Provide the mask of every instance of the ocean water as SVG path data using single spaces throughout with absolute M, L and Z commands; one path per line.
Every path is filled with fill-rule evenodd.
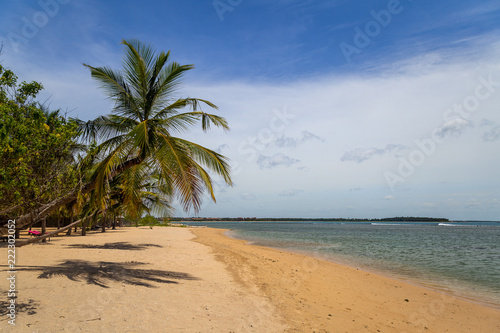
M 249 241 L 254 244 L 293 251 L 379 273 L 449 293 L 500 308 L 500 222 L 423 223 L 395 222 L 380 223 L 348 222 L 211 222 L 207 223 L 187 223 L 191 225 L 230 229 L 229 236 Z

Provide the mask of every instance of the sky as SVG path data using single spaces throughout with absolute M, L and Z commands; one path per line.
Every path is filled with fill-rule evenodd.
M 3 43 L 2 66 L 11 68 L 21 80 L 41 82 L 46 88 L 39 98 L 54 109 L 61 108 L 71 116 L 87 120 L 110 113 L 112 104 L 82 64 L 120 68 L 123 51 L 122 39 L 137 38 L 161 51 L 171 50 L 172 59 L 182 64 L 194 64 L 195 68 L 186 75 L 177 97 L 196 97 L 210 100 L 220 108 L 216 113 L 226 118 L 231 128 L 228 133 L 215 128 L 206 133 L 196 129 L 184 136 L 223 154 L 231 160 L 234 185 L 230 187 L 214 177 L 217 204 L 206 198 L 197 217 L 310 217 L 379 218 L 397 216 L 419 216 L 442 217 L 454 220 L 500 220 L 500 2 L 484 0 L 390 0 L 328 1 L 260 0 L 138 1 L 19 0 L 1 2 L 0 39 Z M 195 216 L 195 211 L 185 212 L 176 204 L 175 216 Z

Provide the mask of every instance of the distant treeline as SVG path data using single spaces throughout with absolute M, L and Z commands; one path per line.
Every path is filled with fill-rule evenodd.
M 221 218 L 212 218 L 214 217 L 207 218 L 201 217 L 191 218 L 173 217 L 169 219 L 172 221 L 215 221 L 213 222 L 222 221 L 226 222 L 245 221 L 259 221 L 272 222 L 295 221 L 302 221 L 306 222 L 310 221 L 321 222 L 337 221 L 354 222 L 392 222 L 396 221 L 413 222 L 449 222 L 449 219 L 443 218 L 419 217 L 394 217 L 378 219 L 371 219 L 349 218 L 267 218 L 245 217 L 231 218 L 227 217 Z

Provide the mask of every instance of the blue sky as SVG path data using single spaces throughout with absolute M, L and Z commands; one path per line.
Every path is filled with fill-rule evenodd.
M 110 111 L 111 105 L 81 63 L 119 68 L 122 55 L 122 38 L 136 38 L 152 44 L 159 50 L 171 50 L 173 59 L 184 64 L 195 64 L 196 68 L 187 75 L 179 95 L 204 98 L 217 104 L 231 126 L 230 133 L 214 130 L 207 134 L 195 131 L 186 136 L 228 156 L 233 164 L 234 187 L 227 187 L 217 180 L 217 205 L 206 199 L 199 216 L 338 217 L 433 216 L 454 219 L 500 220 L 500 48 L 500 3 L 496 1 L 433 1 L 429 0 L 351 1 L 236 0 L 196 1 L 135 1 L 21 0 L 1 3 L 0 37 L 4 44 L 2 65 L 12 68 L 22 80 L 43 82 L 45 89 L 42 99 L 83 119 L 90 119 Z M 175 216 L 193 215 L 177 208 Z

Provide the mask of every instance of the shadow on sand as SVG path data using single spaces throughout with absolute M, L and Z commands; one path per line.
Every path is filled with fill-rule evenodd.
M 80 244 L 74 244 L 68 245 L 66 246 L 75 248 L 84 249 L 107 249 L 128 250 L 143 250 L 149 247 L 156 247 L 161 248 L 162 246 L 154 244 L 136 244 L 138 245 L 131 244 L 127 242 L 116 242 L 114 243 L 107 243 L 103 245 Z
M 16 315 L 23 313 L 27 313 L 28 315 L 32 315 L 36 314 L 36 310 L 39 303 L 31 299 L 28 300 L 28 302 L 19 302 L 16 297 L 15 310 Z M 9 320 L 7 314 L 11 313 L 8 307 L 11 303 L 7 300 L 0 300 L 0 321 Z M 4 292 L 1 293 L 4 294 Z
M 108 262 L 96 262 L 94 263 L 82 260 L 68 260 L 56 266 L 38 266 L 26 268 L 18 268 L 18 271 L 42 271 L 38 278 L 45 279 L 61 276 L 65 276 L 72 281 L 85 281 L 89 284 L 96 285 L 105 288 L 109 288 L 107 284 L 110 282 L 118 282 L 132 285 L 148 287 L 156 287 L 151 282 L 174 284 L 179 283 L 174 280 L 200 280 L 186 273 L 160 270 L 144 269 L 137 268 L 135 267 L 147 264 L 139 262 L 126 262 L 122 263 Z

